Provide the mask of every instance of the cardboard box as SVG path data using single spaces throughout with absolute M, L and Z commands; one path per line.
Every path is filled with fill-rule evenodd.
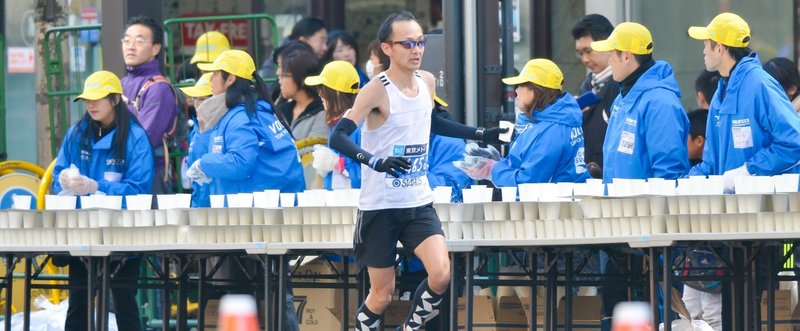
M 342 321 L 342 301 L 343 289 L 307 288 L 299 288 L 295 287 L 293 291 L 295 307 L 297 313 L 301 331 L 317 331 L 341 329 Z M 293 280 L 299 282 L 330 283 L 337 283 L 341 280 L 333 279 L 324 279 L 305 277 L 301 276 L 333 275 L 334 271 L 329 263 L 321 258 L 316 258 L 297 268 L 293 275 Z M 347 320 L 351 325 L 354 320 L 357 307 L 357 291 L 354 287 L 349 292 L 349 311 Z M 338 273 L 343 272 L 343 265 L 339 263 L 332 263 Z M 351 264 L 350 274 L 355 273 L 355 265 Z
M 791 290 L 776 290 L 774 294 L 775 306 L 775 331 L 796 331 L 800 330 L 800 310 L 796 309 L 792 310 L 792 305 Z M 767 292 L 763 290 L 761 298 L 761 331 L 767 331 Z
M 301 331 L 325 331 L 341 329 L 342 321 L 342 301 L 343 289 L 309 288 L 293 288 L 295 310 L 299 322 Z M 329 264 L 320 258 L 316 258 L 297 268 L 294 275 L 330 275 L 335 274 Z M 211 331 L 216 330 L 217 324 L 219 300 L 208 300 L 205 311 L 205 329 Z M 355 312 L 357 308 L 357 291 L 354 287 L 349 290 L 349 315 L 348 320 L 351 324 L 355 317 Z M 329 283 L 336 283 L 341 281 L 334 279 L 325 279 L 294 277 L 293 280 L 300 282 Z M 259 323 L 263 325 L 263 304 L 259 308 Z M 341 263 L 333 263 L 338 272 L 342 272 L 343 268 Z M 352 264 L 351 273 L 355 270 L 354 264 Z
M 489 296 L 473 296 L 473 331 L 495 331 L 495 326 L 496 320 L 494 312 L 494 306 L 492 298 Z M 466 301 L 464 297 L 460 297 L 458 300 L 458 330 L 465 330 L 466 312 Z
M 572 320 L 573 330 L 588 331 L 600 331 L 601 321 L 601 298 L 597 296 L 574 296 L 572 299 L 573 303 Z M 540 297 L 537 300 L 537 329 L 543 329 L 545 321 L 545 299 Z M 559 322 L 559 329 L 562 329 L 564 322 L 566 313 L 565 311 L 566 305 L 564 304 L 565 298 L 561 298 L 557 307 L 557 318 Z M 521 298 L 519 299 L 524 310 L 526 319 L 530 320 L 531 311 L 529 298 Z

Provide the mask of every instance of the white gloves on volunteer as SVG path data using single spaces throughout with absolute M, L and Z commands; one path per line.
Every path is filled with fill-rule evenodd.
M 79 170 L 73 163 L 69 168 L 65 169 L 60 172 L 58 180 L 62 190 L 61 195 L 75 195 L 80 196 L 97 193 L 98 187 L 98 183 L 94 180 L 86 176 L 80 174 Z
M 741 166 L 741 167 L 729 170 L 723 173 L 723 183 L 724 193 L 728 194 L 735 193 L 735 180 L 737 177 L 748 176 L 752 176 L 747 169 L 747 165 L 745 164 Z
M 321 177 L 327 176 L 330 172 L 334 170 L 336 166 L 339 161 L 340 156 L 332 150 L 326 146 L 317 144 L 318 145 L 314 145 L 314 149 L 312 153 L 313 159 L 312 166 Z
M 501 157 L 499 152 L 491 145 L 485 148 L 480 147 L 474 143 L 468 143 L 465 148 L 464 161 L 454 161 L 453 165 L 465 172 L 469 177 L 478 180 L 486 179 L 491 181 L 492 177 L 492 170 L 496 162 Z
M 213 180 L 205 174 L 201 168 L 200 163 L 201 160 L 196 160 L 189 168 L 186 172 L 186 175 L 194 181 L 201 185 L 209 183 Z

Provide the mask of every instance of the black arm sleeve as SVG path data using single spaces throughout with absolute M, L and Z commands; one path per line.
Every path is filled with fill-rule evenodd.
M 369 160 L 374 156 L 362 149 L 348 137 L 357 129 L 356 123 L 347 118 L 342 118 L 332 131 L 329 137 L 329 146 L 335 150 L 356 161 L 369 166 Z
M 431 116 L 431 132 L 435 134 L 452 137 L 474 140 L 480 140 L 483 138 L 479 134 L 480 129 L 468 126 L 462 124 L 442 117 L 436 114 L 435 109 Z

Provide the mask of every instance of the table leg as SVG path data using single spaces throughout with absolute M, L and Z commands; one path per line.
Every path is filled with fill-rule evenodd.
M 11 330 L 12 310 L 12 305 L 11 303 L 13 299 L 13 270 L 15 269 L 17 262 L 13 254 L 8 254 L 5 256 L 6 262 L 6 273 L 4 279 L 3 288 L 4 286 L 6 291 L 5 293 L 4 322 L 5 330 Z
M 465 270 L 466 274 L 465 285 L 465 327 L 466 331 L 472 331 L 473 325 L 473 276 L 474 276 L 473 255 L 472 253 L 467 253 L 465 261 Z
M 31 309 L 30 311 L 31 301 L 32 264 L 31 260 L 36 257 L 26 257 L 24 264 L 25 273 L 24 288 L 25 288 L 23 314 L 23 330 L 30 330 L 30 317 Z M 9 301 L 5 304 L 10 305 L 12 301 Z M 6 317 L 10 318 L 11 316 Z
M 649 261 L 649 293 L 652 316 L 653 326 L 658 325 L 659 319 L 660 311 L 658 303 L 658 288 L 659 286 L 658 281 L 657 252 L 657 248 L 652 247 L 647 249 Z
M 101 277 L 99 305 L 98 324 L 98 329 L 101 331 L 108 331 L 109 313 L 109 294 L 111 273 L 110 266 L 110 257 L 106 257 L 100 258 L 100 273 Z
M 663 262 L 662 263 L 663 277 L 662 290 L 664 301 L 662 312 L 663 314 L 664 331 L 671 331 L 671 299 L 672 279 L 673 277 L 671 259 L 670 257 L 671 253 L 671 247 L 667 246 L 662 249 Z M 657 324 L 654 324 L 654 328 L 657 328 Z M 658 319 L 656 315 L 654 319 Z
M 458 274 L 459 258 L 459 254 L 454 252 L 449 254 L 451 254 L 451 271 L 450 294 L 450 308 L 450 323 L 449 330 L 458 330 L 458 286 L 460 285 L 461 279 L 460 275 Z

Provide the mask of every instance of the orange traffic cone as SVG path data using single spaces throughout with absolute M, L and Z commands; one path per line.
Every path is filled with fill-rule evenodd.
M 649 303 L 641 302 L 621 302 L 615 306 L 613 315 L 611 331 L 652 331 L 653 327 Z
M 219 331 L 260 331 L 257 314 L 257 311 L 255 299 L 249 295 L 226 295 L 222 297 L 219 310 Z

